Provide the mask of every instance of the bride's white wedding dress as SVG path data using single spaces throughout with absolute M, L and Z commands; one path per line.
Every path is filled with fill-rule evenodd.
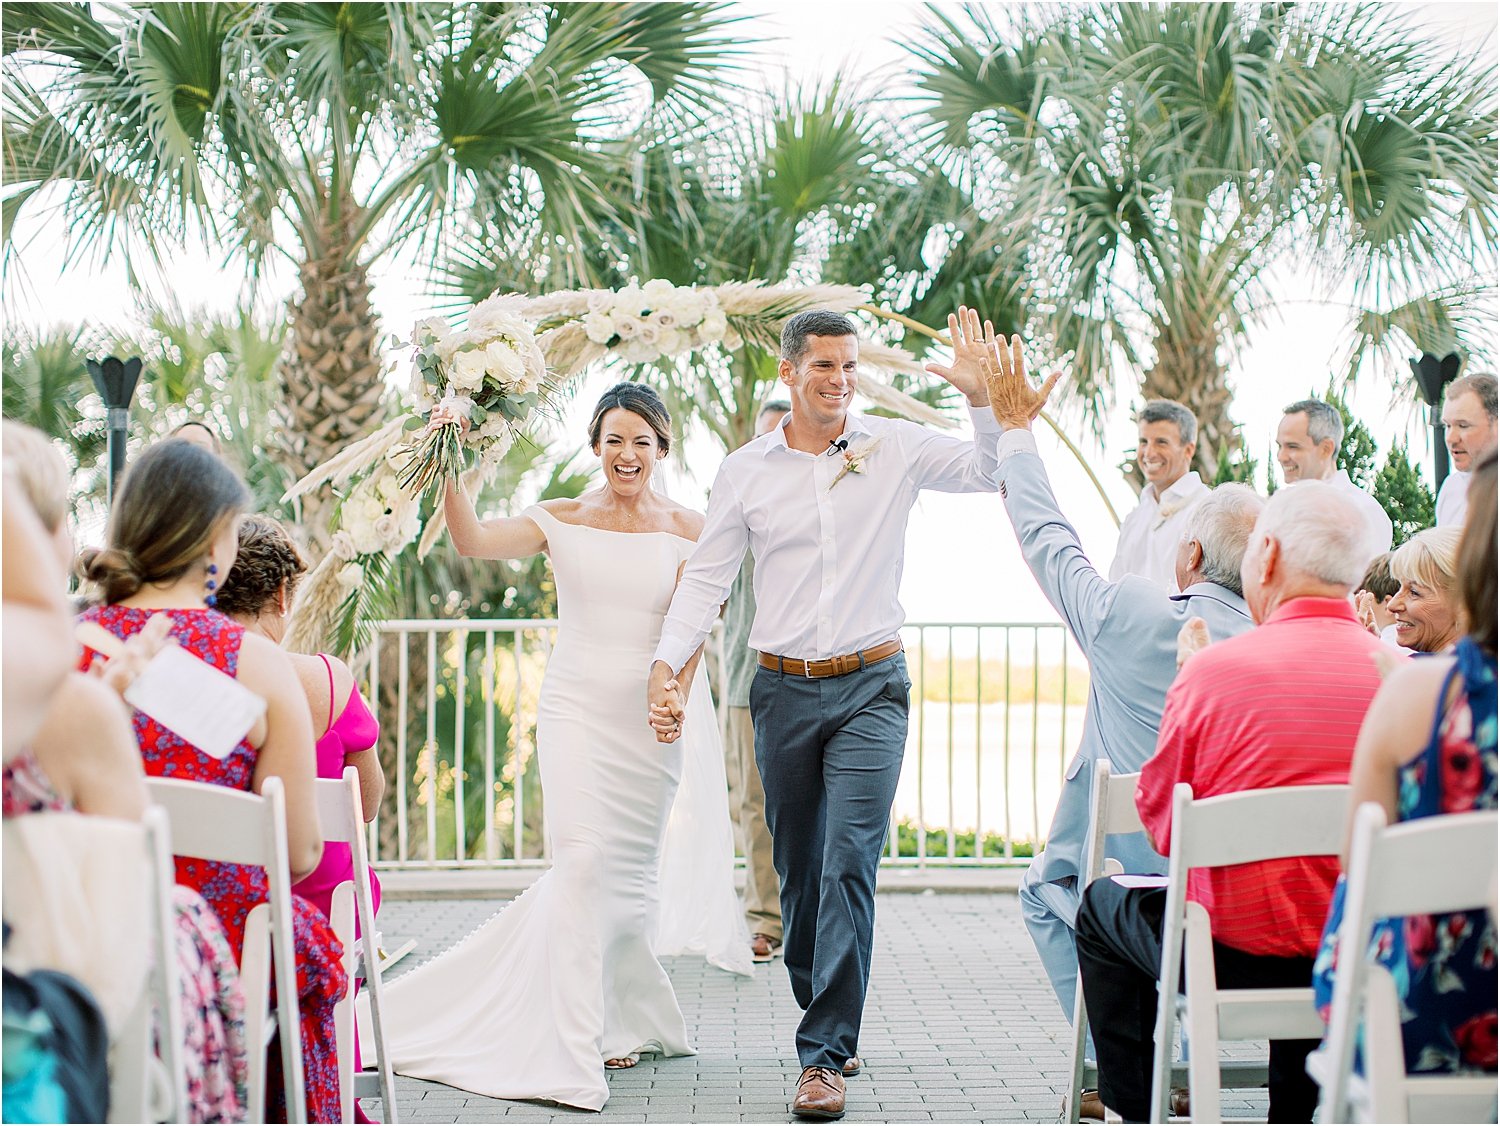
M 540 694 L 537 742 L 552 866 L 528 890 L 449 951 L 386 984 L 383 1011 L 386 1046 L 396 1071 L 497 1098 L 548 1100 L 597 1111 L 609 1098 L 603 1060 L 651 1050 L 672 1056 L 694 1053 L 673 990 L 655 952 L 703 952 L 720 964 L 750 957 L 732 878 L 732 846 L 717 729 L 706 682 L 696 680 L 681 741 L 661 745 L 646 722 L 646 676 L 679 570 L 694 543 L 669 533 L 619 533 L 564 522 L 537 506 L 524 512 L 545 531 L 558 590 L 560 630 Z M 699 880 L 675 890 L 669 918 L 660 921 L 658 879 L 669 815 L 675 820 L 671 857 L 665 866 L 670 880 Z M 681 814 L 672 811 L 687 753 L 708 793 L 684 793 Z M 713 787 L 709 750 L 718 762 L 717 791 Z

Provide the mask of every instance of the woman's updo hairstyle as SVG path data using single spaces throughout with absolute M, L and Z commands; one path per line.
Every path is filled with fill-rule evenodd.
M 670 413 L 659 394 L 648 385 L 634 382 L 621 382 L 608 389 L 598 401 L 589 426 L 590 447 L 597 450 L 600 445 L 603 421 L 606 414 L 613 409 L 625 409 L 641 417 L 654 431 L 662 454 L 670 452 L 672 438 Z
M 255 617 L 277 601 L 279 592 L 285 586 L 288 598 L 294 596 L 298 582 L 307 569 L 307 565 L 294 542 L 281 524 L 271 516 L 252 514 L 242 518 L 238 530 L 238 553 L 234 564 L 217 592 L 216 608 L 227 615 Z
M 112 604 L 131 597 L 145 585 L 172 583 L 206 559 L 213 540 L 228 519 L 236 517 L 249 506 L 250 494 L 241 480 L 222 460 L 206 450 L 186 441 L 166 440 L 147 448 L 124 474 L 106 526 L 106 548 L 84 550 L 79 559 L 81 576 L 97 585 L 104 602 Z

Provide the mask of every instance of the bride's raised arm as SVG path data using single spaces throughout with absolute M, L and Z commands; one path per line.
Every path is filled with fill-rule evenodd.
M 478 518 L 474 505 L 457 481 L 449 480 L 444 493 L 444 514 L 451 539 L 458 552 L 465 557 L 493 559 L 512 559 L 525 558 L 544 551 L 547 546 L 546 536 L 536 522 L 525 516 L 499 518 L 483 521 Z

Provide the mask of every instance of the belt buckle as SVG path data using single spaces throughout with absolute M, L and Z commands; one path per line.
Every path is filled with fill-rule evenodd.
M 803 661 L 803 668 L 804 678 L 810 680 L 815 678 L 812 672 L 812 660 L 808 659 Z

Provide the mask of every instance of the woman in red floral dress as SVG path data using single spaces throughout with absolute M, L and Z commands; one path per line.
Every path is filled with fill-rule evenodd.
M 294 880 L 316 868 L 323 847 L 314 804 L 314 753 L 310 714 L 287 655 L 212 608 L 212 594 L 235 560 L 238 520 L 250 497 L 241 480 L 213 454 L 175 438 L 148 449 L 127 472 L 111 512 L 106 549 L 83 553 L 84 575 L 98 586 L 103 604 L 83 614 L 120 638 L 131 637 L 158 611 L 172 619 L 172 636 L 183 649 L 239 680 L 268 702 L 264 717 L 225 759 L 212 758 L 140 712 L 132 714 L 146 774 L 258 792 L 267 777 L 278 776 L 285 787 L 288 846 Z M 341 946 L 323 915 L 312 904 L 293 896 L 301 1039 L 309 1120 L 316 1122 L 339 1121 L 339 1089 L 333 1009 L 347 989 Z M 246 917 L 252 907 L 268 898 L 265 874 L 260 868 L 177 858 L 177 882 L 195 888 L 216 911 L 237 960 L 241 955 Z M 268 1104 L 272 1119 L 286 1120 L 279 1050 L 270 1054 Z M 87 649 L 82 660 L 85 668 L 95 655 Z

